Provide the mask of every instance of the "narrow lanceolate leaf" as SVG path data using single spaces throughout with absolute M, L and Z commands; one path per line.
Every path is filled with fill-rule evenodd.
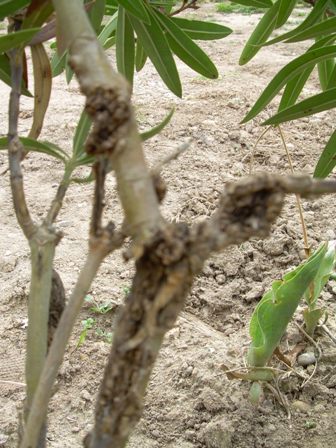
M 20 140 L 24 147 L 26 151 L 32 151 L 42 153 L 56 158 L 60 160 L 65 163 L 68 159 L 68 155 L 62 149 L 55 145 L 49 142 L 43 142 L 24 137 L 21 137 Z M 0 150 L 8 149 L 8 141 L 7 137 L 2 137 L 0 140 Z
M 336 107 L 336 88 L 328 90 L 324 92 L 313 96 L 307 99 L 300 102 L 295 105 L 283 110 L 263 123 L 263 125 L 276 125 L 285 122 L 305 117 L 334 108 Z
M 21 29 L 25 29 L 40 26 L 42 26 L 45 21 L 50 17 L 53 11 L 53 5 L 51 0 L 32 0 L 27 10 L 26 16 L 23 21 Z M 1 8 L 1 2 L 0 4 L 0 10 Z
M 284 90 L 279 106 L 278 111 L 280 111 L 294 104 L 298 98 L 314 68 L 314 64 L 310 65 L 312 66 L 300 73 L 288 82 Z
M 31 29 L 28 29 L 5 35 L 0 37 L 0 53 L 4 53 L 23 44 L 24 44 L 28 43 L 33 36 L 39 31 L 39 28 L 35 28 Z
M 5 54 L 0 54 L 0 80 L 1 80 L 9 86 L 11 87 L 11 72 L 9 60 L 8 56 Z M 27 89 L 25 84 L 23 80 L 21 87 L 21 93 L 26 96 L 31 97 L 33 96 Z
M 115 36 L 108 38 L 103 45 L 103 48 L 106 50 L 110 48 L 115 45 L 116 41 L 116 40 Z
M 315 50 L 309 51 L 295 59 L 288 64 L 282 69 L 278 73 L 268 85 L 245 118 L 243 119 L 242 123 L 249 121 L 261 112 L 265 107 L 276 95 L 287 82 L 294 78 L 298 74 L 303 72 L 306 68 L 310 68 L 312 63 L 316 63 L 320 61 L 335 57 L 336 55 L 336 46 L 326 46 Z
M 151 129 L 147 131 L 145 131 L 140 134 L 142 142 L 143 141 L 145 141 L 151 138 L 161 132 L 167 125 L 170 121 L 175 111 L 174 107 L 168 114 L 162 121 L 162 122 L 157 125 Z
M 125 10 L 123 7 L 119 7 L 118 14 L 118 19 L 116 35 L 116 59 L 118 71 L 133 85 L 134 72 L 135 56 L 135 42 L 133 29 L 130 22 Z
M 258 52 L 261 46 L 268 38 L 276 27 L 276 23 L 280 4 L 278 0 L 267 12 L 266 12 L 251 35 L 246 44 L 243 50 L 239 60 L 239 64 L 243 65 L 250 61 Z
M 118 3 L 122 6 L 131 14 L 136 18 L 148 24 L 148 26 L 151 22 L 146 8 L 144 4 L 143 0 L 118 0 Z
M 286 23 L 294 8 L 297 2 L 297 0 L 280 0 L 280 4 L 279 6 L 277 18 L 275 28 L 279 28 L 280 27 Z
M 155 11 L 159 21 L 166 31 L 169 45 L 173 52 L 186 64 L 195 71 L 206 77 L 214 79 L 218 77 L 218 72 L 215 66 L 208 56 L 204 53 L 202 49 L 196 45 L 190 37 L 183 31 L 168 17 L 157 11 Z
M 92 121 L 84 110 L 82 113 L 77 126 L 73 141 L 73 156 L 76 161 L 85 154 L 85 143 L 92 124 Z
M 55 77 L 62 73 L 64 71 L 66 64 L 67 57 L 67 53 L 65 53 L 61 56 L 58 55 L 57 52 L 55 52 L 51 59 L 51 62 L 52 76 Z
M 260 8 L 268 8 L 272 6 L 273 4 L 271 0 L 231 0 L 231 2 L 239 4 L 246 6 L 250 6 Z
M 131 16 L 129 16 L 132 25 L 142 46 L 158 72 L 161 78 L 170 90 L 176 95 L 180 97 L 182 96 L 182 89 L 180 80 L 176 65 L 170 49 L 167 40 L 160 27 L 155 20 L 151 17 L 151 24 L 149 25 Z
M 33 123 L 30 131 L 28 137 L 32 139 L 37 139 L 41 132 L 45 115 L 48 107 L 51 93 L 52 83 L 52 73 L 49 58 L 43 45 L 44 44 L 39 44 L 31 46 L 31 50 L 34 78 L 34 104 Z
M 318 0 L 314 7 L 306 18 L 299 26 L 292 30 L 274 38 L 263 44 L 265 46 L 272 45 L 276 43 L 284 40 L 294 36 L 300 32 L 305 30 L 310 27 L 317 22 L 324 13 L 328 5 L 328 0 Z
M 335 62 L 334 59 L 329 59 L 325 61 L 323 61 L 318 63 L 318 72 L 320 83 L 322 90 L 327 90 L 329 82 L 329 80 L 333 72 L 335 66 Z
M 298 98 L 301 92 L 313 70 L 315 66 L 313 62 L 310 66 L 290 80 L 287 84 L 284 90 L 278 110 L 282 110 L 294 104 Z M 313 44 L 307 51 L 308 52 L 326 45 L 328 45 L 334 42 L 336 38 L 336 33 L 326 37 Z
M 69 85 L 74 75 L 74 73 L 72 69 L 69 64 L 69 53 L 66 53 L 66 58 L 65 71 L 66 81 L 68 85 Z
M 172 17 L 171 20 L 188 35 L 191 39 L 196 40 L 215 40 L 223 38 L 227 36 L 232 33 L 231 29 L 225 26 L 215 23 L 202 21 L 192 20 L 185 19 L 176 17 Z
M 328 176 L 333 170 L 336 165 L 336 132 L 335 130 L 327 143 L 319 159 L 314 172 L 314 178 L 324 178 Z
M 106 24 L 100 33 L 98 37 L 98 40 L 103 46 L 109 37 L 110 39 L 111 34 L 115 32 L 117 27 L 117 25 L 118 13 L 115 13 Z
M 30 3 L 30 0 L 1 0 L 0 3 L 0 20 L 11 15 L 16 11 L 26 6 Z
M 327 88 L 328 89 L 335 87 L 336 87 L 336 65 L 335 63 L 332 73 L 331 72 L 330 76 L 328 83 Z
M 138 40 L 137 39 L 136 47 L 136 51 L 135 64 L 137 72 L 140 72 L 146 63 L 147 57 L 146 53 L 145 53 L 140 41 Z
M 336 16 L 328 19 L 314 25 L 305 30 L 286 40 L 287 43 L 297 42 L 309 39 L 315 38 L 322 37 L 330 33 L 334 33 L 336 29 Z
M 88 15 L 89 18 L 93 28 L 97 34 L 99 30 L 104 16 L 106 3 L 106 0 L 95 0 L 95 1 L 91 9 L 89 10 Z

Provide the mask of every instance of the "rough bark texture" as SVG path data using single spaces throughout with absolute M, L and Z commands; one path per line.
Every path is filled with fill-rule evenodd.
M 136 273 L 133 281 L 132 290 L 119 317 L 111 355 L 105 373 L 104 380 L 101 387 L 96 413 L 96 426 L 93 434 L 87 438 L 86 445 L 93 447 L 121 447 L 125 445 L 130 432 L 141 416 L 143 404 L 143 398 L 149 377 L 162 342 L 164 334 L 173 326 L 176 319 L 183 306 L 184 298 L 191 287 L 193 275 L 193 269 L 188 255 L 192 238 L 188 227 L 182 224 L 169 226 L 155 236 L 152 244 L 146 247 L 143 256 L 136 262 Z

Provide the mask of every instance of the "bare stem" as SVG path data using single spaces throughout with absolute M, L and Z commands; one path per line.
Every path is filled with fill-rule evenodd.
M 108 232 L 98 240 L 92 241 L 89 253 L 69 301 L 69 303 L 63 313 L 59 324 L 54 335 L 44 366 L 37 389 L 34 395 L 33 400 L 26 424 L 24 436 L 19 448 L 30 448 L 35 447 L 38 439 L 40 430 L 47 413 L 48 403 L 51 395 L 51 391 L 64 355 L 65 349 L 71 334 L 72 329 L 79 313 L 85 296 L 90 286 L 98 271 L 100 265 L 104 258 L 115 248 L 121 246 L 123 238 L 119 235 L 112 237 Z
M 174 16 L 182 12 L 187 9 L 197 9 L 200 7 L 196 5 L 198 0 L 183 0 L 182 3 L 181 7 L 173 11 L 170 15 L 170 16 Z
M 22 51 L 18 50 L 14 50 L 9 53 L 10 59 L 12 82 L 12 89 L 10 94 L 9 113 L 9 125 L 8 138 L 10 178 L 14 208 L 18 222 L 23 232 L 27 239 L 31 238 L 36 230 L 36 228 L 30 216 L 25 197 L 23 182 L 23 177 L 20 163 L 23 152 L 23 147 L 18 137 L 18 124 L 19 108 L 22 74 Z
M 306 258 L 310 256 L 310 249 L 306 224 L 305 222 L 303 210 L 300 196 L 299 194 L 295 194 L 296 198 L 297 206 L 299 214 L 303 236 L 304 248 L 306 254 Z M 286 153 L 291 172 L 294 176 L 294 169 L 291 156 L 287 146 L 286 141 L 283 130 L 280 126 L 277 126 L 284 149 Z
M 54 223 L 62 207 L 64 198 L 68 189 L 72 172 L 72 167 L 65 168 L 63 178 L 59 185 L 55 196 L 52 202 L 48 212 L 45 220 L 45 224 L 49 226 Z
M 116 174 L 117 187 L 131 235 L 141 241 L 148 241 L 163 223 L 151 176 L 145 160 L 133 110 L 130 104 L 130 88 L 126 81 L 112 69 L 106 56 L 98 41 L 85 12 L 81 1 L 53 0 L 58 22 L 59 33 L 62 37 L 61 42 L 64 48 L 69 48 L 70 63 L 78 79 L 82 91 L 87 97 L 86 110 L 93 120 L 93 129 L 88 139 L 87 151 L 92 154 L 110 159 Z

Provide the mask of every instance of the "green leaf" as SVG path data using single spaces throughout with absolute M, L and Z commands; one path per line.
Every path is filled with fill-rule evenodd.
M 34 27 L 42 26 L 45 21 L 50 17 L 54 10 L 53 5 L 51 0 L 32 0 L 27 10 L 26 16 L 23 21 L 21 29 L 26 29 Z M 0 7 L 1 9 L 1 2 Z
M 232 33 L 231 29 L 225 26 L 216 23 L 201 21 L 184 19 L 182 18 L 172 17 L 171 20 L 187 34 L 191 39 L 196 40 L 215 40 L 223 38 L 227 36 Z
M 261 45 L 266 41 L 276 27 L 277 18 L 280 4 L 278 0 L 264 15 L 251 35 L 246 44 L 243 50 L 239 60 L 239 64 L 242 65 L 246 64 L 249 61 L 257 54 L 259 50 Z
M 328 82 L 327 89 L 329 89 L 333 87 L 336 87 L 336 65 L 335 63 L 333 70 L 330 75 Z
M 94 181 L 95 178 L 92 172 L 87 176 L 83 178 L 76 177 L 72 177 L 70 181 L 78 184 L 86 184 L 91 182 Z
M 151 129 L 147 131 L 142 132 L 140 135 L 143 142 L 151 138 L 161 132 L 167 125 L 170 121 L 175 111 L 175 108 L 172 108 L 172 109 L 162 121 L 157 125 Z
M 314 178 L 326 178 L 332 171 L 336 165 L 336 132 L 335 130 L 326 145 L 321 155 L 320 156 L 314 172 Z
M 107 40 L 111 35 L 112 33 L 116 31 L 117 27 L 117 25 L 118 13 L 116 12 L 110 19 L 106 24 L 100 33 L 98 37 L 98 40 L 103 46 Z
M 76 166 L 92 166 L 95 161 L 95 157 L 93 156 L 89 156 L 84 154 L 83 156 L 76 160 Z
M 57 146 L 49 142 L 43 142 L 28 138 L 24 137 L 21 137 L 20 140 L 24 147 L 28 151 L 32 151 L 36 152 L 43 153 L 56 158 L 60 160 L 65 163 L 69 158 L 66 152 Z M 0 150 L 8 149 L 8 138 L 3 136 L 0 140 Z
M 195 71 L 206 77 L 213 79 L 218 78 L 218 73 L 217 69 L 213 63 L 200 47 L 199 47 L 169 18 L 157 11 L 155 11 L 158 19 L 167 32 L 167 39 L 172 50 L 181 60 Z
M 292 30 L 264 43 L 263 46 L 268 46 L 279 42 L 289 38 L 308 28 L 317 22 L 323 14 L 326 9 L 328 5 L 328 0 L 318 0 L 314 7 L 310 13 L 306 18 L 299 26 Z
M 260 8 L 268 8 L 272 6 L 273 4 L 271 0 L 231 0 L 232 3 L 235 3 L 240 4 L 246 6 L 250 6 Z
M 280 0 L 280 3 L 275 28 L 279 28 L 280 27 L 286 23 L 295 6 L 297 2 L 297 0 Z
M 312 63 L 316 63 L 323 60 L 334 57 L 336 56 L 336 46 L 328 46 L 309 51 L 295 59 L 281 69 L 268 85 L 258 99 L 250 111 L 241 122 L 244 123 L 250 120 L 260 113 L 276 95 L 287 82 L 294 78 L 297 75 L 303 72 L 306 68 L 310 68 Z
M 320 308 L 316 308 L 312 310 L 310 310 L 307 308 L 303 310 L 303 316 L 305 324 L 305 330 L 308 334 L 308 335 L 312 336 L 320 320 L 323 316 L 325 313 L 325 309 Z
M 134 72 L 135 54 L 135 41 L 134 36 L 133 29 L 126 13 L 125 9 L 123 7 L 119 7 L 118 14 L 118 18 L 116 36 L 116 59 L 118 71 L 133 85 Z
M 104 16 L 105 11 L 105 7 L 106 1 L 104 0 L 95 0 L 95 1 L 92 7 L 88 13 L 88 16 L 92 25 L 92 26 L 96 33 L 97 34 L 100 29 L 101 24 Z
M 108 38 L 103 45 L 103 48 L 106 50 L 110 48 L 115 45 L 116 41 L 116 39 L 113 35 L 113 37 Z
M 149 17 L 148 12 L 142 0 L 118 0 L 118 3 L 126 9 L 133 16 L 137 19 L 149 25 L 150 25 L 151 21 Z
M 297 75 L 288 82 L 286 86 L 283 94 L 281 100 L 278 110 L 282 110 L 294 104 L 298 98 L 301 92 L 313 70 L 315 66 L 315 63 L 312 63 L 309 67 L 302 72 Z M 321 47 L 325 45 L 331 44 L 336 38 L 336 34 L 333 34 L 322 39 L 312 45 L 307 51 L 307 52 Z
M 0 37 L 0 53 L 4 53 L 23 44 L 28 43 L 31 39 L 41 28 L 33 28 L 19 31 L 9 34 Z
M 151 17 L 151 24 L 149 25 L 130 16 L 128 16 L 142 46 L 158 72 L 161 78 L 169 89 L 180 98 L 182 95 L 182 88 L 179 76 L 173 56 L 167 42 L 167 40 L 160 27 L 155 20 Z
M 269 119 L 264 122 L 263 125 L 276 125 L 285 122 L 290 121 L 315 114 L 336 107 L 336 88 L 332 88 L 322 93 L 315 95 L 292 106 L 283 110 Z
M 67 51 L 66 56 L 65 73 L 66 77 L 66 81 L 68 85 L 69 85 L 74 75 L 74 73 L 72 69 L 69 64 L 69 54 Z
M 92 125 L 92 120 L 87 114 L 85 110 L 83 110 L 76 128 L 75 134 L 73 140 L 73 156 L 75 160 L 79 160 L 83 155 L 86 155 L 85 150 L 85 143 Z
M 136 44 L 136 51 L 135 64 L 137 72 L 140 72 L 146 63 L 147 57 L 146 53 L 145 53 L 140 41 L 138 40 Z
M 309 285 L 316 275 L 321 261 L 326 253 L 327 245 L 322 245 L 306 262 L 284 276 L 283 279 L 273 282 L 272 287 L 263 297 L 257 306 L 252 316 L 250 324 L 250 333 L 252 340 L 247 357 L 248 365 L 252 367 L 264 367 L 268 362 L 279 343 L 301 299 Z
M 305 30 L 286 40 L 286 44 L 287 43 L 297 42 L 313 38 L 322 37 L 330 33 L 334 33 L 336 29 L 336 17 L 332 17 L 319 23 L 312 26 Z
M 329 84 L 329 80 L 332 74 L 335 67 L 335 63 L 334 59 L 328 59 L 328 60 L 320 62 L 317 64 L 318 68 L 318 72 L 320 83 L 322 90 L 327 90 Z
M 66 66 L 67 57 L 67 53 L 65 53 L 61 56 L 58 56 L 58 53 L 56 52 L 52 55 L 51 62 L 52 76 L 55 77 L 62 73 L 64 70 Z
M 11 87 L 11 71 L 9 59 L 7 55 L 5 54 L 0 54 L 0 79 L 9 86 Z M 22 81 L 21 88 L 21 93 L 26 96 L 31 97 L 33 96 L 26 87 L 24 81 Z
M 26 6 L 30 3 L 30 0 L 0 0 L 0 20 L 1 20 L 10 15 L 11 15 L 20 9 L 25 7 Z
M 305 298 L 308 305 L 314 305 L 319 297 L 323 289 L 329 280 L 330 276 L 334 271 L 336 259 L 336 241 L 334 240 L 326 243 L 327 247 L 326 251 L 323 257 L 320 261 L 319 269 L 312 283 L 314 288 L 308 288 L 305 294 Z

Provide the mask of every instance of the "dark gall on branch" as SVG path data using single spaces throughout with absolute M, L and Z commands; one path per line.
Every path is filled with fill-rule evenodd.
M 127 130 L 131 117 L 131 111 L 129 102 L 129 98 L 124 98 L 112 89 L 106 89 L 99 87 L 90 92 L 87 96 L 86 107 L 86 111 L 93 121 L 93 129 L 88 138 L 86 146 L 87 153 L 91 155 L 110 155 L 115 151 L 116 147 L 120 145 L 127 134 Z

